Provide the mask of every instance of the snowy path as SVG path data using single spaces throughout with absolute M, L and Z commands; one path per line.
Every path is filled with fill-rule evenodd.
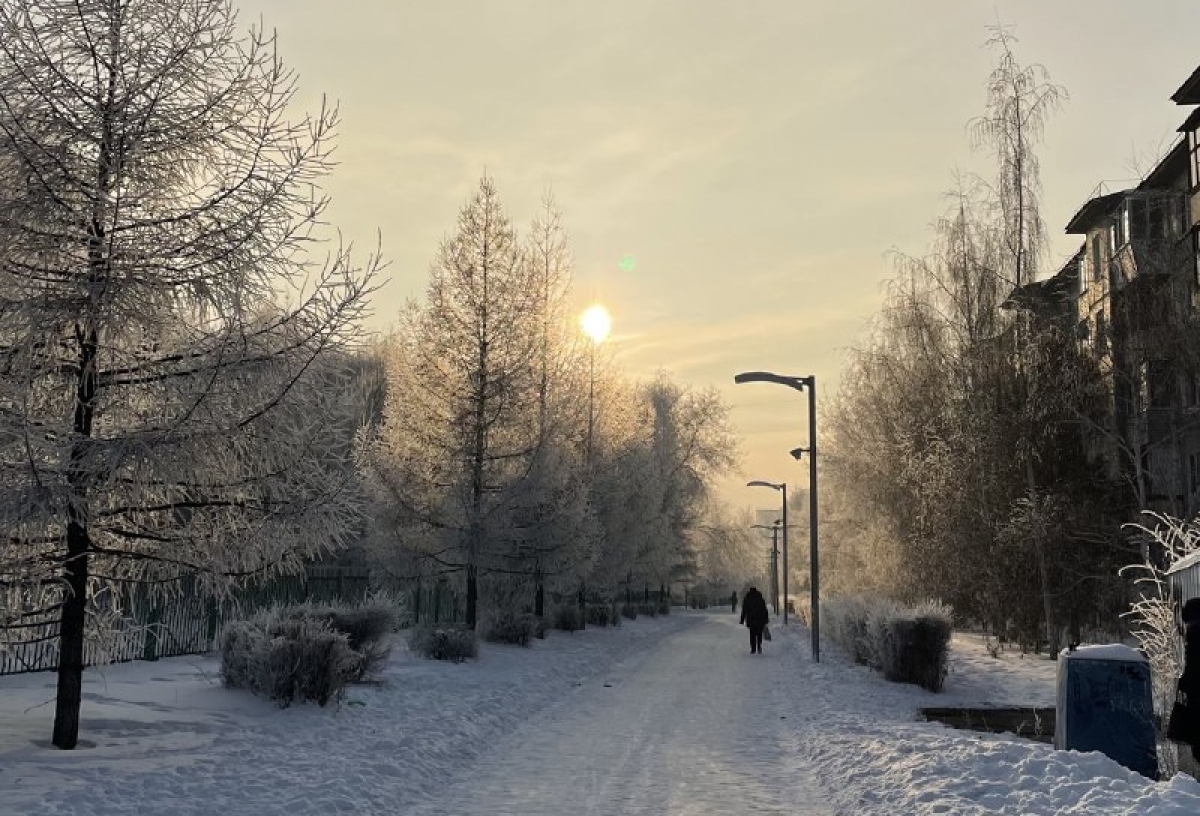
M 780 661 L 789 658 L 768 646 L 763 656 L 750 656 L 744 630 L 730 618 L 713 617 L 660 641 L 581 687 L 577 694 L 520 727 L 480 761 L 444 801 L 417 813 L 492 816 L 559 814 L 724 814 L 748 811 L 758 814 L 786 813 L 801 816 L 832 813 L 825 805 L 814 778 L 799 756 L 795 732 L 782 712 L 791 710 L 796 692 L 785 689 Z

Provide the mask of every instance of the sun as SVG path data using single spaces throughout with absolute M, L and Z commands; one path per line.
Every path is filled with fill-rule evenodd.
M 598 344 L 604 341 L 611 331 L 611 318 L 607 310 L 603 305 L 595 304 L 586 309 L 581 316 L 580 322 L 583 331 L 593 342 Z

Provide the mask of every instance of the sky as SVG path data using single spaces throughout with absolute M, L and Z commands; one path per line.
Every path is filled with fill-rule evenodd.
M 1168 97 L 1200 63 L 1200 5 L 1194 0 L 910 0 L 357 0 L 333 6 L 325 0 L 241 0 L 242 20 L 277 30 L 281 55 L 300 75 L 298 102 L 312 109 L 324 95 L 339 102 L 342 116 L 329 217 L 345 237 L 367 249 L 380 237 L 388 266 L 386 286 L 376 295 L 371 328 L 387 330 L 405 299 L 421 295 L 436 248 L 486 170 L 517 226 L 529 224 L 545 191 L 552 188 L 570 234 L 580 309 L 593 298 L 608 305 L 615 325 L 603 350 L 624 373 L 647 378 L 661 368 L 692 387 L 719 387 L 741 437 L 743 471 L 721 479 L 721 494 L 737 505 L 771 506 L 771 494 L 740 487 L 748 478 L 807 484 L 807 470 L 786 453 L 807 440 L 805 396 L 775 385 L 732 385 L 735 372 L 760 369 L 818 378 L 818 419 L 835 394 L 847 349 L 862 341 L 891 272 L 890 252 L 922 253 L 956 171 L 988 173 L 987 156 L 973 149 L 965 125 L 982 112 L 992 55 L 982 46 L 998 19 L 1014 29 L 1018 59 L 1043 63 L 1071 99 L 1049 124 L 1041 151 L 1044 212 L 1052 238 L 1050 272 L 1077 246 L 1061 229 L 1100 182 L 1135 178 L 1169 147 L 1185 114 Z

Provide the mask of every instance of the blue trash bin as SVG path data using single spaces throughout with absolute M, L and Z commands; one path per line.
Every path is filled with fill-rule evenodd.
M 1057 677 L 1057 707 L 1054 745 L 1056 749 L 1101 752 L 1126 767 L 1155 780 L 1158 774 L 1150 666 L 1145 656 L 1135 649 L 1121 644 L 1081 647 L 1073 651 L 1064 650 L 1060 655 Z

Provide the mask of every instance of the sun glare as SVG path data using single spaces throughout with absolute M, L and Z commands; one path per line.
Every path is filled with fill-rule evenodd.
M 603 342 L 609 334 L 611 329 L 611 319 L 607 310 L 603 305 L 595 304 L 584 311 L 581 317 L 581 324 L 583 332 L 597 344 Z

